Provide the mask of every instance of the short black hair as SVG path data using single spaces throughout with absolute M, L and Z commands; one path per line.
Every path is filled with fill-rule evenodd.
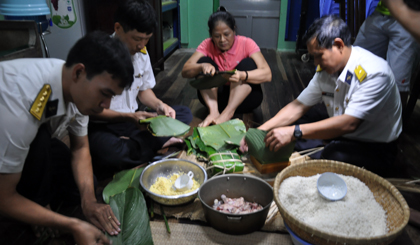
M 100 31 L 97 31 L 90 33 L 78 40 L 74 46 L 71 49 L 68 54 L 65 65 L 68 69 L 75 64 L 80 63 L 84 64 L 88 79 L 92 79 L 96 75 L 103 73 L 105 71 L 112 75 L 112 77 L 120 80 L 119 86 L 123 88 L 130 87 L 133 81 L 134 70 L 129 51 L 126 45 L 116 38 L 113 38 L 104 32 Z
M 126 0 L 121 3 L 118 8 L 115 14 L 114 19 L 114 23 L 118 22 L 123 27 L 124 33 L 135 29 L 139 32 L 149 34 L 154 32 L 157 27 L 157 17 L 154 9 L 147 1 L 141 0 Z
M 234 17 L 228 12 L 226 10 L 222 5 L 221 7 L 219 7 L 218 11 L 214 13 L 209 17 L 208 22 L 209 31 L 210 37 L 216 25 L 219 21 L 222 21 L 234 31 L 236 31 L 236 25 Z
M 341 38 L 346 46 L 351 46 L 351 33 L 347 25 L 339 16 L 335 15 L 326 15 L 322 17 L 315 20 L 308 29 L 302 38 L 305 44 L 306 43 L 314 38 L 317 40 L 319 47 L 328 49 L 332 48 L 335 38 Z
M 404 0 L 405 4 L 410 8 L 413 10 L 418 11 L 420 11 L 420 0 Z

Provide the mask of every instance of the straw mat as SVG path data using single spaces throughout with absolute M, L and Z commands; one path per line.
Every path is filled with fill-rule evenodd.
M 315 244 L 388 244 L 395 240 L 402 232 L 408 222 L 410 214 L 408 205 L 399 191 L 390 182 L 371 172 L 353 165 L 348 164 L 336 161 L 326 160 L 308 160 L 303 163 L 290 166 L 277 175 L 274 186 L 275 201 L 284 220 L 287 224 L 299 237 L 308 242 Z M 386 235 L 368 238 L 352 238 L 340 236 L 325 232 L 307 225 L 302 222 L 290 214 L 282 205 L 280 201 L 278 192 L 282 181 L 289 177 L 296 176 L 302 176 L 306 177 L 325 172 L 331 172 L 356 177 L 367 185 L 372 192 L 377 202 L 383 207 L 387 214 L 387 220 L 389 231 Z
M 207 244 L 239 244 L 243 245 L 248 244 L 261 244 L 268 245 L 272 244 L 293 245 L 289 234 L 285 234 L 261 232 L 255 232 L 244 235 L 230 235 L 222 233 L 210 227 L 191 224 L 169 223 L 171 234 L 167 233 L 165 223 L 161 221 L 150 221 L 153 240 L 155 245 L 180 244 L 186 245 Z

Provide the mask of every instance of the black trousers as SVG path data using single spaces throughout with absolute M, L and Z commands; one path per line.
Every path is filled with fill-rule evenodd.
M 303 139 L 296 141 L 295 150 L 299 151 L 313 148 L 321 146 L 324 146 L 324 150 L 309 156 L 314 159 L 325 159 L 338 161 L 348 163 L 357 166 L 362 167 L 383 177 L 389 177 L 396 176 L 396 171 L 394 163 L 396 159 L 398 151 L 397 140 L 387 143 L 367 142 L 348 139 L 340 136 L 339 138 L 327 141 L 312 139 Z M 295 122 L 295 124 L 301 124 L 319 121 L 329 117 L 323 103 L 311 108 L 302 118 Z
M 234 113 L 250 113 L 260 105 L 263 99 L 263 94 L 262 89 L 260 84 L 250 84 L 252 91 L 238 107 Z M 218 109 L 221 113 L 226 107 L 228 103 L 230 94 L 230 85 L 223 85 L 218 88 Z M 252 58 L 245 58 L 234 68 L 241 71 L 249 71 L 257 69 L 257 66 Z M 218 71 L 219 69 L 216 63 L 209 57 L 203 57 L 198 60 L 197 64 L 198 63 L 209 63 L 213 65 Z M 201 95 L 200 91 L 198 89 L 198 98 L 201 103 L 206 106 L 205 102 Z
M 122 170 L 135 167 L 143 163 L 151 161 L 156 154 L 157 150 L 161 149 L 163 145 L 170 137 L 155 137 L 146 130 L 141 131 L 132 123 L 96 123 L 90 122 L 88 135 L 93 166 L 95 175 L 100 179 L 108 177 L 114 173 Z M 176 112 L 176 119 L 181 121 L 188 125 L 192 120 L 192 114 L 189 108 L 185 106 L 174 106 L 172 107 Z M 129 137 L 129 139 L 122 139 L 121 136 Z
M 22 173 L 21 178 L 17 186 L 17 191 L 23 196 L 43 206 L 49 205 L 54 209 L 60 205 L 76 205 L 80 204 L 80 195 L 72 173 L 71 164 L 71 151 L 63 142 L 57 139 L 51 139 L 51 135 L 46 124 L 42 124 L 35 138 L 31 143 L 29 152 L 26 158 Z

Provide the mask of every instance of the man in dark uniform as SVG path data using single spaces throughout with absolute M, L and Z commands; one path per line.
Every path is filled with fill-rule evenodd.
M 0 110 L 2 114 L 0 118 L 0 140 L 1 144 L 0 155 L 0 213 L 32 225 L 58 229 L 72 234 L 78 244 L 96 244 L 96 242 L 108 244 L 109 240 L 99 229 L 114 235 L 120 232 L 119 223 L 109 205 L 100 204 L 96 201 L 87 132 L 88 115 L 100 113 L 104 108 L 108 108 L 112 97 L 121 93 L 124 87 L 131 85 L 133 78 L 133 70 L 130 57 L 126 46 L 118 40 L 110 37 L 106 33 L 95 32 L 80 39 L 70 51 L 66 61 L 55 59 L 18 59 L 0 62 Z M 51 138 L 60 135 L 65 129 L 69 131 L 71 160 L 66 159 L 71 166 L 75 182 L 80 193 L 82 208 L 86 218 L 95 226 L 81 220 L 60 215 L 46 208 L 52 200 L 52 187 L 58 185 L 52 182 L 52 177 L 60 166 L 55 162 L 54 151 L 51 147 Z

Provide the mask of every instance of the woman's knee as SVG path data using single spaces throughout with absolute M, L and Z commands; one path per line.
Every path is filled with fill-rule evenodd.
M 213 65 L 216 69 L 217 71 L 218 69 L 218 67 L 216 63 L 211 58 L 207 56 L 204 56 L 200 58 L 197 62 L 198 64 L 205 63 L 209 63 Z
M 246 58 L 239 62 L 239 63 L 236 67 L 237 70 L 243 71 L 247 71 L 254 70 L 258 68 L 255 62 L 252 58 Z

